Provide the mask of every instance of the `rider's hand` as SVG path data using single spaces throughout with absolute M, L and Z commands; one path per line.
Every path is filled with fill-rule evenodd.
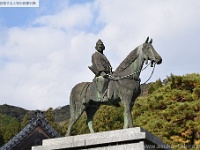
M 109 74 L 106 74 L 102 76 L 105 78 L 109 78 Z

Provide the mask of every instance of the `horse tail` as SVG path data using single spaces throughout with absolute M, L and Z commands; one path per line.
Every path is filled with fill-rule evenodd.
M 75 102 L 72 97 L 73 93 L 72 95 L 73 90 L 72 89 L 70 96 L 70 118 L 71 116 L 71 119 L 74 114 L 76 109 L 76 105 Z

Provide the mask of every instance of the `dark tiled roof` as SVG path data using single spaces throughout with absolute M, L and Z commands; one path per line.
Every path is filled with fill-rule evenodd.
M 32 118 L 27 126 L 23 127 L 25 128 L 20 131 L 20 132 L 4 145 L 1 148 L 0 146 L 0 150 L 10 150 L 17 146 L 20 142 L 26 138 L 36 127 L 40 126 L 46 133 L 49 137 L 50 138 L 54 138 L 61 137 L 58 133 L 48 122 L 43 114 L 43 112 L 41 111 L 36 111 L 35 113 L 35 117 Z

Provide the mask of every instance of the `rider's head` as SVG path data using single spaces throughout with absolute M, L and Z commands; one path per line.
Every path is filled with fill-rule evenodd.
M 99 39 L 96 43 L 95 49 L 100 52 L 101 52 L 102 54 L 103 50 L 105 50 L 105 47 L 102 41 Z

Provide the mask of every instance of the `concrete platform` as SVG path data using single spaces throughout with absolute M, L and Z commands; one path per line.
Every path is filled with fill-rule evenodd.
M 134 127 L 136 128 L 133 128 L 117 130 L 88 134 L 66 137 L 51 139 L 43 140 L 43 145 L 41 146 L 36 146 L 32 147 L 32 150 L 83 150 L 87 149 L 88 150 L 137 150 L 171 150 L 170 146 L 169 146 L 165 144 L 157 137 L 145 130 L 139 127 Z

